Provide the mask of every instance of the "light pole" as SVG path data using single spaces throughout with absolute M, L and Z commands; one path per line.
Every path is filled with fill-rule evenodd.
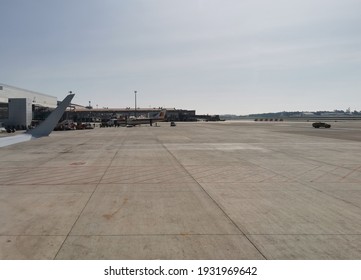
M 69 104 L 69 106 L 70 110 L 68 111 L 66 111 L 66 119 L 68 123 L 69 121 L 69 111 L 71 111 L 71 104 Z M 69 94 L 72 94 L 72 91 L 69 91 Z
M 134 91 L 135 95 L 135 117 L 136 117 L 137 103 L 137 91 Z

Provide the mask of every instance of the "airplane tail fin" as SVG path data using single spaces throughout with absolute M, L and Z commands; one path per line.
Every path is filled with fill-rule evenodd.
M 160 111 L 158 115 L 157 113 L 156 119 L 161 119 L 159 120 L 165 119 L 166 115 L 166 110 L 165 109 L 161 111 Z
M 48 136 L 53 130 L 59 121 L 66 109 L 69 105 L 75 94 L 69 94 L 58 106 L 40 125 L 33 129 L 26 132 L 26 134 L 30 134 L 32 137 L 37 138 L 45 136 Z
M 167 110 L 163 109 L 165 110 L 160 111 L 159 116 L 160 119 L 165 119 L 165 117 L 167 114 Z
M 165 109 L 161 110 L 162 111 L 156 113 L 156 112 L 149 113 L 149 119 L 156 121 L 161 121 L 165 119 L 166 115 L 166 109 Z

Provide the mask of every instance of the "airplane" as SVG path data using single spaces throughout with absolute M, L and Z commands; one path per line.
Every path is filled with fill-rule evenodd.
M 64 99 L 52 113 L 39 125 L 33 129 L 27 131 L 21 134 L 14 136 L 4 137 L 0 138 L 0 148 L 3 147 L 35 139 L 42 137 L 47 136 L 52 132 L 60 119 L 73 98 L 75 94 L 69 94 Z
M 139 125 L 144 124 L 149 124 L 151 127 L 153 123 L 162 122 L 166 120 L 166 110 L 163 110 L 159 112 L 159 113 L 152 117 L 146 118 L 142 117 L 134 118 L 136 117 L 131 117 L 126 120 L 126 123 L 127 127 Z

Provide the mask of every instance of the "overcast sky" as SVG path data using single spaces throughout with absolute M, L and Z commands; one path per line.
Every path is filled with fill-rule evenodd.
M 198 113 L 221 114 L 225 113 L 238 114 L 301 110 L 305 111 L 342 109 L 361 110 L 361 0 L 355 0 L 131 0 L 61 0 L 57 1 L 41 0 L 0 0 L 0 82 L 56 96 L 61 100 L 71 89 L 76 95 L 73 102 L 85 105 L 90 101 L 94 107 L 134 107 L 134 90 L 138 91 L 138 106 L 143 107 L 173 107 L 187 109 L 196 109 Z

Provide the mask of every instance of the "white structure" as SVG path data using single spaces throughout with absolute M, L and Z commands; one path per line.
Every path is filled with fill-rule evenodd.
M 4 124 L 9 126 L 13 126 L 26 127 L 30 125 L 32 120 L 33 112 L 32 112 L 34 104 L 36 107 L 57 108 L 57 98 L 53 96 L 48 95 L 36 92 L 15 87 L 0 83 L 0 121 Z
M 31 104 L 40 106 L 44 107 L 55 108 L 57 107 L 57 99 L 56 97 L 40 93 L 28 90 L 15 87 L 0 83 L 0 103 L 8 103 L 9 98 L 27 98 L 31 100 Z

